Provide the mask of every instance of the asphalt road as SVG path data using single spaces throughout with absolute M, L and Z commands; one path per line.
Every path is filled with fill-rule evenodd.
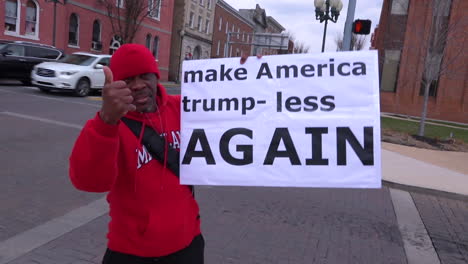
M 420 263 L 446 263 L 451 264 L 468 263 L 468 204 L 467 200 L 417 190 L 403 191 L 400 198 L 394 196 L 395 191 L 387 187 L 376 190 L 289 188 L 213 187 L 197 186 L 196 196 L 201 208 L 202 226 L 206 241 L 206 263 L 396 263 L 419 263 L 410 261 L 411 248 L 405 248 L 408 241 L 402 221 L 413 213 L 429 235 L 426 253 L 435 248 L 437 261 Z M 75 190 L 68 179 L 68 158 L 75 139 L 84 123 L 98 111 L 101 102 L 99 96 L 80 98 L 64 93 L 53 93 L 45 94 L 34 88 L 0 84 L 0 190 L 0 264 L 8 263 L 12 264 L 41 263 L 45 264 L 100 263 L 105 245 L 105 233 L 108 219 L 103 208 L 104 194 L 85 193 Z M 73 226 L 56 231 L 63 227 L 59 223 L 71 215 L 88 216 L 87 220 L 75 221 Z M 47 235 L 36 231 L 46 229 L 57 236 Z M 170 88 L 169 93 L 178 93 L 178 88 Z M 415 209 L 402 210 L 407 205 L 412 205 Z M 18 244 L 32 244 L 18 249 Z M 14 247 L 18 250 L 11 253 L 10 247 Z

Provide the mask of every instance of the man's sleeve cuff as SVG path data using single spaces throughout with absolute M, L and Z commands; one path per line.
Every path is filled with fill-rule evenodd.
M 93 121 L 94 129 L 95 127 L 96 132 L 103 136 L 110 137 L 115 137 L 118 135 L 119 129 L 120 121 L 116 124 L 114 125 L 105 123 L 101 118 L 99 113 L 98 111 Z

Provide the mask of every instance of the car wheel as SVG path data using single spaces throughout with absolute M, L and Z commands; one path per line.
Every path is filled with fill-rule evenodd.
M 75 94 L 78 96 L 83 97 L 88 95 L 90 91 L 90 83 L 88 79 L 83 78 L 78 81 L 78 82 L 75 89 Z
M 25 80 L 21 81 L 22 84 L 26 86 L 32 86 L 32 85 L 31 81 L 28 80 Z
M 50 89 L 41 87 L 38 87 L 40 91 L 46 93 L 50 92 Z

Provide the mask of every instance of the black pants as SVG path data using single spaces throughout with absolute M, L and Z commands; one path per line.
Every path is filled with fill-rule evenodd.
M 169 255 L 161 257 L 140 257 L 117 252 L 107 249 L 107 250 L 104 256 L 102 264 L 155 264 L 153 263 L 162 264 L 204 264 L 204 247 L 205 243 L 202 234 L 196 236 L 188 247 Z

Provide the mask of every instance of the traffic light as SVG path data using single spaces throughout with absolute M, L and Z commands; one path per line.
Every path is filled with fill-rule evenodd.
M 371 28 L 371 20 L 362 20 L 358 19 L 353 22 L 353 28 L 352 32 L 355 34 L 366 35 L 370 34 Z

